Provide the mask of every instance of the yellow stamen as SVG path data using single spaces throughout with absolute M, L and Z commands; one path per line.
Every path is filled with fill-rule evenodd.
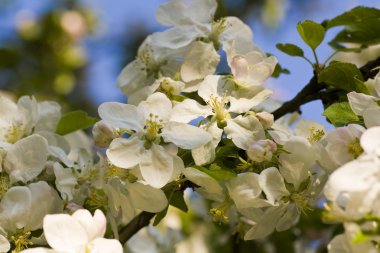
M 146 140 L 150 142 L 154 142 L 158 136 L 159 132 L 162 127 L 162 120 L 158 120 L 158 116 L 156 115 L 150 114 L 149 117 L 150 117 L 147 121 L 146 119 L 146 124 L 145 126 L 146 132 L 145 136 Z
M 360 156 L 363 152 L 363 150 L 361 146 L 360 147 L 360 142 L 359 138 L 355 138 L 355 140 L 349 144 L 348 145 L 348 152 L 353 155 L 355 159 Z
M 310 136 L 307 138 L 310 143 L 313 143 L 318 141 L 322 139 L 325 134 L 325 132 L 323 130 L 317 129 L 313 126 L 314 127 L 310 127 Z
M 5 140 L 9 143 L 13 144 L 22 138 L 24 134 L 21 128 L 21 124 L 19 124 L 13 123 L 8 129 L 8 130 L 4 136 Z
M 31 232 L 29 231 L 26 232 L 22 231 L 23 232 L 19 232 L 11 236 L 11 240 L 12 242 L 15 246 L 14 250 L 12 250 L 12 253 L 18 253 L 26 249 L 33 244 L 30 240 L 31 236 Z

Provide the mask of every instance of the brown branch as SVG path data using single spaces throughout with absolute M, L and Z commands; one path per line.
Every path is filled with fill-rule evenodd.
M 273 112 L 274 118 L 277 119 L 285 115 L 285 114 L 294 112 L 300 110 L 301 105 L 305 104 L 311 101 L 317 100 L 323 98 L 318 95 L 326 88 L 326 85 L 322 83 L 318 83 L 317 75 L 314 72 L 314 75 L 307 85 L 292 99 L 286 102 L 279 108 Z M 380 66 L 380 56 L 376 59 L 368 62 L 363 66 L 360 69 L 361 72 L 365 81 L 375 76 L 379 70 L 375 68 Z
M 119 239 L 122 244 L 126 242 L 135 234 L 141 229 L 144 227 L 149 225 L 150 221 L 156 214 L 154 213 L 147 212 L 143 211 L 138 215 L 131 220 L 125 227 L 123 227 L 119 233 Z
M 340 90 L 335 89 L 329 91 L 325 91 L 326 85 L 322 83 L 318 83 L 317 77 L 314 73 L 314 75 L 309 82 L 294 98 L 283 104 L 280 108 L 273 112 L 275 119 L 277 119 L 282 116 L 288 113 L 294 112 L 299 110 L 300 106 L 311 101 L 327 98 Z M 155 215 L 154 213 L 146 212 L 144 211 L 131 220 L 127 225 L 120 230 L 119 234 L 120 242 L 124 244 L 127 241 L 142 228 L 149 225 L 150 221 Z M 373 69 L 380 66 L 380 57 L 375 60 L 369 62 L 360 68 L 360 70 L 365 80 L 374 77 L 378 71 Z M 183 187 L 185 188 L 189 186 Z

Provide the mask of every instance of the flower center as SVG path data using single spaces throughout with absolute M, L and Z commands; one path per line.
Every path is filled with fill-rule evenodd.
M 361 146 L 360 147 L 360 142 L 359 138 L 355 138 L 355 140 L 349 144 L 348 143 L 347 149 L 348 147 L 348 152 L 353 155 L 355 159 L 363 153 L 363 150 Z
M 318 141 L 322 139 L 325 134 L 325 132 L 323 130 L 317 129 L 313 126 L 314 127 L 310 127 L 310 134 L 308 138 L 307 138 L 310 143 L 313 143 Z
M 12 250 L 12 253 L 18 253 L 26 249 L 33 244 L 30 240 L 31 236 L 31 232 L 29 231 L 26 232 L 22 231 L 21 232 L 17 232 L 17 233 L 11 236 L 11 240 L 15 246 L 14 250 Z
M 295 192 L 291 194 L 290 198 L 295 204 L 299 210 L 303 211 L 307 209 L 308 209 L 308 198 L 304 195 L 300 193 Z
M 229 114 L 226 108 L 226 104 L 228 103 L 228 100 L 226 96 L 220 97 L 211 95 L 210 99 L 207 103 L 211 106 L 214 113 L 215 113 L 215 117 L 218 122 L 219 123 L 224 122 L 226 118 L 230 117 L 229 116 Z
M 10 181 L 8 175 L 4 173 L 0 173 L 0 201 L 2 198 L 8 190 L 10 185 Z
M 220 35 L 232 24 L 227 23 L 227 19 L 223 18 L 217 21 L 213 21 L 212 24 L 211 28 L 211 32 L 209 36 L 209 40 L 213 42 L 215 48 L 217 51 L 220 47 L 219 39 Z
M 12 123 L 10 127 L 7 130 L 4 136 L 5 141 L 6 141 L 9 143 L 13 144 L 19 140 L 23 137 L 24 133 L 22 129 L 22 125 L 19 123 Z
M 227 197 L 218 207 L 210 209 L 210 213 L 213 217 L 213 221 L 218 223 L 220 224 L 229 222 L 229 218 L 226 214 L 232 204 L 232 200 Z
M 154 54 L 152 47 L 149 45 L 145 45 L 144 49 L 140 51 L 138 57 L 142 62 L 145 66 L 142 70 L 146 71 L 147 75 L 149 76 L 158 77 L 160 74 L 160 66 L 165 64 L 156 61 L 153 56 Z
M 157 115 L 150 114 L 149 117 L 150 118 L 146 120 L 145 127 L 145 139 L 149 142 L 154 142 L 157 138 L 159 136 L 159 132 L 162 127 L 162 120 L 159 120 Z

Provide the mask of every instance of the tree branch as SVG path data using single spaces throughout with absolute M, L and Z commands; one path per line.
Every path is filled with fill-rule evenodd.
M 274 118 L 277 119 L 285 115 L 285 114 L 294 112 L 300 110 L 300 106 L 307 103 L 311 101 L 317 100 L 323 98 L 318 95 L 326 88 L 326 85 L 322 83 L 318 83 L 317 75 L 314 72 L 314 75 L 307 85 L 292 99 L 286 102 L 279 108 L 273 112 Z M 365 81 L 375 76 L 379 70 L 375 68 L 380 66 L 380 56 L 376 59 L 368 62 L 358 70 L 362 71 L 361 72 Z

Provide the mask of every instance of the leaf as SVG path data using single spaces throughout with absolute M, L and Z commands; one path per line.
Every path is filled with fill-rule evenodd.
M 330 122 L 336 127 L 342 126 L 346 125 L 350 123 L 356 123 L 360 121 L 359 117 L 353 112 L 348 102 L 339 102 L 331 105 L 324 111 L 323 115 L 327 117 Z
M 325 35 L 325 28 L 321 25 L 310 20 L 306 20 L 297 24 L 297 30 L 299 34 L 306 44 L 308 45 L 314 50 L 318 47 L 323 40 Z
M 204 167 L 200 166 L 194 166 L 194 167 L 203 172 L 214 178 L 216 180 L 220 181 L 233 178 L 236 177 L 236 173 L 230 170 L 225 169 L 216 164 L 211 164 L 210 168 L 208 169 Z
M 97 119 L 93 117 L 88 116 L 87 112 L 81 111 L 73 111 L 63 115 L 57 125 L 56 132 L 59 135 L 65 135 L 73 132 L 78 130 L 90 127 L 96 123 Z
M 296 56 L 303 57 L 304 55 L 304 54 L 303 50 L 299 47 L 293 44 L 288 43 L 284 44 L 278 43 L 280 44 L 276 44 L 277 49 L 291 56 Z
M 318 82 L 323 82 L 331 86 L 345 90 L 349 92 L 354 91 L 368 94 L 368 91 L 366 87 L 363 82 L 364 80 L 360 71 L 355 65 L 350 63 L 340 62 L 334 61 L 336 62 L 331 62 L 329 66 L 321 71 L 318 77 Z
M 272 75 L 273 78 L 277 78 L 281 75 L 279 74 L 290 74 L 290 71 L 288 69 L 282 68 L 280 64 L 278 63 L 277 63 L 273 72 Z
M 184 199 L 183 192 L 181 191 L 175 191 L 172 196 L 171 200 L 170 200 L 169 204 L 175 207 L 184 212 L 187 212 L 188 210 L 187 204 L 186 203 Z
M 329 44 L 338 50 L 342 49 L 341 43 L 357 43 L 366 46 L 376 44 L 380 42 L 380 9 L 360 6 L 353 9 L 338 16 L 327 22 L 327 29 L 338 26 L 343 26 L 345 27 Z

